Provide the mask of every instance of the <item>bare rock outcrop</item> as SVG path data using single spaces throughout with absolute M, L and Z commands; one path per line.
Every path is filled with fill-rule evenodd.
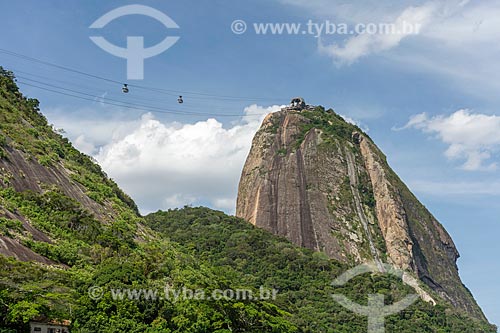
M 406 214 L 400 198 L 394 194 L 395 192 L 392 185 L 388 180 L 383 167 L 378 161 L 370 146 L 369 141 L 361 137 L 358 140 L 366 168 L 370 177 L 373 189 L 373 193 L 376 204 L 376 213 L 379 225 L 386 244 L 388 259 L 397 267 L 404 270 L 415 270 L 415 265 L 413 257 L 413 242 L 410 237 Z
M 28 190 L 33 192 L 42 193 L 47 186 L 53 185 L 62 191 L 69 197 L 74 199 L 82 204 L 82 206 L 94 214 L 100 221 L 112 221 L 114 212 L 110 205 L 106 206 L 97 203 L 88 196 L 85 189 L 82 185 L 71 179 L 71 172 L 65 168 L 61 163 L 48 167 L 43 166 L 33 157 L 13 147 L 8 146 L 3 148 L 6 153 L 6 158 L 0 159 L 0 187 L 12 186 L 16 191 L 20 192 Z
M 255 136 L 250 153 L 245 164 L 240 182 L 236 214 L 254 224 L 278 235 L 284 236 L 299 245 L 318 251 L 323 251 L 331 257 L 347 262 L 358 263 L 363 262 L 365 258 L 376 259 L 370 240 L 378 228 L 373 212 L 362 206 L 362 215 L 358 214 L 351 187 L 346 153 L 339 142 L 324 142 L 324 134 L 321 129 L 312 128 L 305 133 L 303 128 L 312 126 L 309 120 L 298 112 L 280 111 L 270 115 L 264 120 L 261 128 Z M 367 174 L 362 165 L 355 163 L 356 172 Z M 375 247 L 379 247 L 381 242 L 374 239 Z M 363 225 L 363 217 L 367 220 L 366 231 Z M 384 249 L 378 248 L 374 252 L 382 253 Z
M 318 109 L 298 111 L 285 109 L 267 116 L 253 140 L 251 149 L 243 169 L 238 191 L 236 215 L 245 219 L 255 225 L 287 238 L 298 245 L 324 252 L 332 258 L 353 264 L 370 261 L 386 261 L 406 271 L 406 280 L 411 281 L 424 300 L 435 303 L 434 299 L 422 288 L 418 286 L 418 280 L 457 308 L 481 319 L 486 318 L 470 293 L 461 282 L 456 264 L 459 254 L 449 234 L 408 189 L 387 164 L 385 157 L 372 141 L 357 127 L 347 123 L 331 110 Z
M 48 259 L 36 253 L 30 249 L 25 246 L 21 244 L 17 240 L 4 236 L 0 236 L 0 254 L 7 256 L 13 257 L 21 261 L 35 261 L 44 264 L 50 265 L 54 265 L 55 263 Z

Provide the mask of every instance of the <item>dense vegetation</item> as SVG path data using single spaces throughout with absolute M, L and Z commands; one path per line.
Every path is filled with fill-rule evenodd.
M 333 279 L 349 268 L 329 259 L 323 254 L 296 247 L 287 241 L 256 228 L 241 220 L 207 208 L 196 208 L 187 207 L 183 209 L 149 214 L 146 218 L 148 226 L 162 233 L 171 240 L 181 244 L 184 250 L 218 268 L 227 277 L 231 277 L 237 283 L 255 288 L 261 285 L 280 290 L 275 304 L 286 311 L 293 314 L 289 320 L 303 332 L 366 332 L 367 323 L 366 318 L 358 316 L 343 308 L 329 296 L 333 293 L 341 293 L 361 304 L 366 304 L 368 294 L 380 293 L 385 294 L 387 305 L 402 298 L 413 290 L 394 277 L 367 274 L 357 277 L 341 288 L 334 288 L 330 285 Z M 495 332 L 494 328 L 486 324 L 475 321 L 455 312 L 444 303 L 434 307 L 420 300 L 402 313 L 388 317 L 386 325 L 386 332 Z
M 0 68 L 0 158 L 7 162 L 11 150 L 16 149 L 48 168 L 63 166 L 72 173 L 72 180 L 81 185 L 96 203 L 108 207 L 113 221 L 103 221 L 78 201 L 69 197 L 56 184 L 41 184 L 42 191 L 16 191 L 11 182 L 18 175 L 2 173 L 0 180 L 0 237 L 14 239 L 52 261 L 52 265 L 20 261 L 0 255 L 0 333 L 26 332 L 29 320 L 42 316 L 52 319 L 71 319 L 71 332 L 339 332 L 365 332 L 367 322 L 334 302 L 329 295 L 334 292 L 341 293 L 360 303 L 366 302 L 367 293 L 381 292 L 387 295 L 388 304 L 413 291 L 394 278 L 374 275 L 360 276 L 341 288 L 334 289 L 330 284 L 333 279 L 348 268 L 321 255 L 299 247 L 252 226 L 241 220 L 207 208 L 189 208 L 156 213 L 144 218 L 139 216 L 134 202 L 120 190 L 89 157 L 75 150 L 69 141 L 53 131 L 39 110 L 37 101 L 23 97 L 15 84 L 13 74 Z M 387 332 L 494 332 L 494 328 L 456 313 L 445 304 L 434 307 L 420 301 L 402 313 L 387 319 Z M 246 300 L 230 299 L 194 299 L 161 297 L 166 285 L 176 291 L 185 288 L 205 291 L 208 296 L 216 289 L 249 289 L 258 295 L 260 286 L 279 289 L 277 299 Z M 116 298 L 116 291 L 126 288 L 159 290 L 159 294 L 146 296 Z M 21 216 L 46 236 L 45 240 L 34 237 L 20 221 L 6 218 L 8 212 Z
M 235 301 L 223 299 L 215 301 L 161 300 L 113 300 L 109 288 L 150 288 L 163 290 L 165 286 L 210 290 L 231 288 L 230 281 L 213 267 L 186 253 L 175 244 L 164 240 L 145 227 L 143 218 L 139 216 L 134 202 L 111 181 L 91 158 L 77 151 L 69 141 L 54 131 L 40 111 L 38 101 L 26 98 L 18 91 L 13 74 L 0 68 L 0 146 L 4 165 L 9 165 L 13 151 L 19 151 L 25 159 L 36 159 L 43 167 L 54 170 L 63 167 L 71 176 L 72 180 L 84 188 L 86 194 L 108 214 L 101 220 L 80 202 L 67 196 L 57 180 L 49 184 L 38 184 L 42 191 L 17 191 L 12 184 L 16 177 L 23 177 L 22 170 L 9 171 L 0 167 L 0 236 L 12 238 L 54 262 L 50 266 L 33 263 L 25 263 L 0 256 L 0 332 L 25 332 L 29 321 L 40 316 L 56 319 L 71 319 L 73 332 L 227 332 L 240 329 L 247 332 L 274 331 L 294 331 L 294 327 L 287 320 L 288 315 L 271 303 L 258 301 L 245 304 Z M 22 222 L 6 218 L 13 215 L 20 216 L 46 236 L 41 239 L 24 228 Z M 101 288 L 104 297 L 94 300 L 88 292 L 90 287 Z
M 87 190 L 87 194 L 101 204 L 106 200 L 121 206 L 125 209 L 130 208 L 138 214 L 138 210 L 133 200 L 129 197 L 110 179 L 106 175 L 97 163 L 90 157 L 80 152 L 72 146 L 68 139 L 57 133 L 40 111 L 38 100 L 24 97 L 16 86 L 13 73 L 0 67 L 0 158 L 6 158 L 6 152 L 7 146 L 19 150 L 29 158 L 34 158 L 41 164 L 49 168 L 56 165 L 61 165 L 71 172 L 72 179 L 83 185 Z M 1 173 L 0 184 L 8 185 L 10 177 L 18 176 L 23 178 L 23 175 L 9 175 Z

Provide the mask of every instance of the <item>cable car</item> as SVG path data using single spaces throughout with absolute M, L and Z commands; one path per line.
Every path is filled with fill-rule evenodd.
M 183 101 L 183 97 L 181 96 L 179 96 L 178 100 L 177 100 L 179 104 L 181 104 L 185 101 Z
M 129 91 L 128 85 L 126 84 L 124 84 L 122 88 L 122 92 L 124 93 L 128 93 Z

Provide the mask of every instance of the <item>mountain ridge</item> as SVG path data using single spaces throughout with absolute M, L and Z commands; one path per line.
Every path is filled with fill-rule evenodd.
M 275 236 L 240 219 L 204 207 L 194 208 L 190 207 L 151 214 L 145 217 L 139 215 L 135 204 L 101 169 L 91 158 L 79 152 L 49 124 L 40 111 L 38 101 L 23 96 L 16 85 L 13 73 L 0 69 L 0 223 L 0 333 L 26 333 L 32 319 L 71 320 L 70 330 L 75 333 L 98 332 L 170 333 L 201 332 L 326 332 L 361 333 L 366 331 L 366 319 L 344 309 L 329 296 L 334 292 L 340 292 L 361 303 L 365 302 L 367 293 L 384 293 L 388 300 L 397 300 L 414 291 L 398 279 L 378 274 L 359 276 L 349 284 L 337 290 L 331 286 L 331 281 L 350 267 L 320 253 L 296 246 L 284 238 Z M 485 321 L 476 319 L 459 312 L 444 301 L 433 307 L 419 300 L 404 312 L 387 318 L 387 332 L 436 332 L 493 333 L 497 329 Z M 203 290 L 208 294 L 215 290 L 247 288 L 257 293 L 263 287 L 280 291 L 276 300 L 180 300 L 132 298 L 114 299 L 112 290 L 163 290 L 167 287 L 177 291 L 184 289 Z

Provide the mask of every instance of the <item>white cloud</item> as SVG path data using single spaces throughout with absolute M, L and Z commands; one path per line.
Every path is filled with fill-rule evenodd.
M 96 106 L 95 108 L 89 107 L 73 110 L 67 107 L 51 108 L 45 108 L 42 112 L 46 115 L 50 122 L 55 124 L 58 128 L 62 128 L 68 135 L 77 149 L 89 155 L 97 154 L 100 147 L 114 140 L 122 137 L 138 126 L 141 120 L 129 113 L 114 107 L 104 106 Z
M 357 121 L 350 117 L 342 114 L 339 114 L 346 122 L 351 124 L 354 125 L 358 125 L 359 123 Z
M 500 33 L 500 25 L 498 19 L 500 12 L 500 3 L 492 1 L 483 1 L 479 2 L 465 1 L 458 3 L 449 2 L 444 7 L 430 29 L 425 31 L 425 36 L 447 43 L 447 46 L 454 46 L 463 47 L 467 44 L 475 44 L 488 43 L 498 38 Z
M 196 197 L 183 195 L 184 194 L 174 194 L 165 198 L 163 202 L 162 208 L 166 209 L 184 207 L 182 206 L 188 205 L 188 206 L 193 204 L 194 203 L 198 200 Z
M 92 142 L 88 141 L 87 140 L 84 134 L 77 136 L 76 138 L 73 142 L 74 146 L 80 151 L 88 155 L 92 155 L 96 152 L 97 148 Z
M 500 2 L 492 0 L 477 1 L 461 0 L 403 0 L 399 1 L 387 0 L 374 1 L 368 0 L 349 2 L 338 0 L 278 0 L 283 3 L 299 8 L 304 15 L 312 15 L 318 20 L 326 19 L 338 23 L 347 23 L 351 26 L 360 23 L 396 22 L 404 17 L 423 24 L 419 35 L 383 36 L 379 35 L 369 36 L 349 36 L 342 41 L 343 36 L 335 36 L 335 43 L 325 40 L 320 40 L 317 47 L 320 52 L 332 58 L 338 65 L 351 63 L 373 54 L 377 54 L 400 71 L 414 71 L 420 73 L 425 72 L 433 77 L 448 79 L 447 84 L 468 94 L 498 101 L 499 81 L 490 79 L 500 75 L 500 65 L 498 61 L 500 33 Z
M 213 201 L 214 207 L 218 209 L 220 209 L 224 211 L 230 211 L 230 212 L 235 210 L 235 198 L 233 197 L 229 197 L 231 198 L 218 198 Z
M 403 69 L 420 73 L 424 72 L 438 78 L 449 78 L 448 83 L 469 95 L 476 95 L 483 99 L 485 98 L 498 100 L 497 92 L 500 87 L 499 81 L 490 78 L 500 75 L 500 65 L 497 60 L 500 49 L 500 44 L 496 41 L 500 40 L 500 3 L 492 1 L 477 1 L 450 5 L 451 1 L 437 13 L 434 19 L 422 32 L 418 38 L 413 39 L 411 45 L 383 54 L 386 58 Z
M 369 0 L 359 0 L 350 2 L 343 0 L 278 0 L 282 3 L 298 7 L 301 9 L 301 13 L 305 12 L 309 12 L 316 16 L 323 18 L 335 18 L 344 22 L 351 23 L 366 22 L 369 20 L 382 20 L 386 22 L 395 18 L 406 8 L 415 4 L 416 0 L 400 0 L 396 2 L 390 0 L 388 1 L 381 0 L 377 1 Z M 417 3 L 422 1 L 418 0 Z
M 409 121 L 402 129 L 415 128 L 427 133 L 435 135 L 440 140 L 449 146 L 445 153 L 446 157 L 450 159 L 466 159 L 461 168 L 468 170 L 495 170 L 498 163 L 490 161 L 495 154 L 500 150 L 500 116 L 473 113 L 468 110 L 460 110 L 448 116 L 441 115 L 429 118 L 425 113 L 412 116 Z
M 370 23 L 392 23 L 395 33 L 390 33 L 381 31 L 374 34 L 363 33 L 350 38 L 341 46 L 337 44 L 325 45 L 319 38 L 319 52 L 332 56 L 335 61 L 340 64 L 346 63 L 351 64 L 361 57 L 391 49 L 399 45 L 399 44 L 405 37 L 417 35 L 424 26 L 428 25 L 437 9 L 437 6 L 433 3 L 428 3 L 421 6 L 413 6 L 406 8 L 393 22 L 373 22 L 373 18 Z
M 417 127 L 421 126 L 421 124 L 426 122 L 428 119 L 428 117 L 426 113 L 420 113 L 422 114 L 412 115 L 406 125 L 402 127 L 393 127 L 392 129 L 396 131 L 407 129 L 413 127 Z
M 246 116 L 241 120 L 225 128 L 222 123 L 213 118 L 191 124 L 171 123 L 162 123 L 150 114 L 144 115 L 126 135 L 115 136 L 111 143 L 104 145 L 96 156 L 105 171 L 119 183 L 122 188 L 136 200 L 143 213 L 159 209 L 181 207 L 187 204 L 197 205 L 201 203 L 230 213 L 234 213 L 238 182 L 243 165 L 250 148 L 252 139 L 266 114 L 279 110 L 282 106 L 262 107 L 253 104 L 245 109 Z
M 360 128 L 365 132 L 369 132 L 369 128 L 368 127 L 364 125 L 360 122 L 356 120 L 351 117 L 341 114 L 339 114 L 346 122 L 351 124 L 354 125 L 358 126 Z

